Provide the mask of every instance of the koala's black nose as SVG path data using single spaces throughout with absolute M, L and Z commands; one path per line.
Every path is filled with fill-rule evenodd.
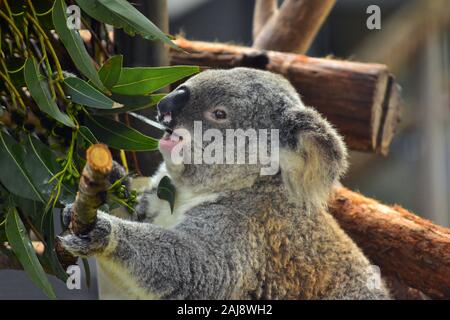
M 166 114 L 170 113 L 172 117 L 179 113 L 184 106 L 185 106 L 188 101 L 190 96 L 190 90 L 186 87 L 180 87 L 174 91 L 169 94 L 160 101 L 157 106 L 158 112 L 158 120 L 162 121 L 162 117 Z

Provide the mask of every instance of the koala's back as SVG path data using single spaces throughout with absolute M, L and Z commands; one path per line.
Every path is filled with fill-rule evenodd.
M 207 238 L 218 237 L 217 247 L 211 247 L 208 254 L 218 256 L 229 269 L 229 285 L 223 287 L 231 289 L 222 297 L 238 299 L 359 299 L 388 298 L 383 284 L 381 290 L 370 290 L 367 285 L 367 277 L 370 270 L 370 264 L 361 251 L 341 229 L 332 217 L 326 211 L 307 212 L 295 203 L 289 202 L 281 184 L 272 184 L 265 183 L 258 186 L 225 194 L 212 203 L 204 204 L 187 211 L 185 220 L 176 227 L 198 238 L 206 243 L 212 243 Z

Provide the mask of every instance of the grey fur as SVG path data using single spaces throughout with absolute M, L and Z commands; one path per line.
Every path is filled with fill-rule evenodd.
M 213 127 L 223 131 L 227 128 L 280 128 L 281 170 L 274 176 L 259 176 L 260 165 L 175 165 L 166 157 L 160 171 L 152 180 L 153 188 L 164 174 L 169 174 L 177 189 L 174 219 L 178 219 L 172 226 L 164 227 L 152 223 L 127 221 L 99 212 L 97 227 L 83 239 L 69 234 L 61 238 L 63 246 L 76 255 L 95 255 L 114 281 L 134 298 L 202 299 L 389 299 L 389 294 L 383 282 L 378 290 L 368 287 L 370 263 L 360 250 L 342 230 L 326 210 L 326 201 L 333 185 L 345 171 L 347 153 L 341 138 L 328 122 L 312 109 L 304 106 L 294 88 L 283 78 L 272 73 L 243 68 L 229 70 L 206 71 L 190 79 L 184 84 L 190 91 L 190 99 L 176 119 L 176 125 L 192 130 L 194 120 L 203 120 L 203 130 Z M 155 223 L 160 219 L 169 219 L 168 204 L 157 199 L 151 186 L 140 198 L 139 215 Z M 226 124 L 215 124 L 204 119 L 204 112 L 218 106 L 226 108 L 230 117 Z

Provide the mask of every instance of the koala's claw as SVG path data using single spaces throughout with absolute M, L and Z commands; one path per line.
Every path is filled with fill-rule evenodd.
M 69 231 L 67 231 L 57 237 L 58 240 L 64 249 L 76 256 L 80 256 L 84 257 L 102 253 L 108 245 L 111 231 L 111 223 L 107 216 L 107 214 L 102 212 L 98 212 L 96 224 L 92 230 L 86 234 L 80 235 L 76 235 Z M 67 206 L 63 212 L 63 221 L 65 225 L 67 220 L 70 224 L 71 214 L 71 207 Z

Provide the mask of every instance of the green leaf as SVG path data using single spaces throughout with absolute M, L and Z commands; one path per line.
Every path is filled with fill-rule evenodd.
M 123 55 L 117 55 L 113 56 L 106 61 L 98 71 L 99 76 L 102 82 L 106 88 L 111 89 L 118 81 L 120 77 L 122 69 L 123 59 Z
M 168 176 L 164 176 L 160 181 L 157 188 L 157 194 L 158 198 L 164 200 L 168 201 L 170 206 L 171 212 L 173 214 L 175 199 L 175 188 L 170 179 Z
M 140 110 L 149 108 L 156 105 L 160 100 L 166 96 L 166 94 L 154 94 L 146 96 L 129 96 L 125 95 L 113 94 L 112 97 L 115 101 L 122 103 L 124 107 L 116 109 L 104 109 L 98 112 L 100 114 L 108 114 L 123 113 L 127 112 Z
M 27 217 L 32 224 L 41 235 L 42 233 L 43 220 L 44 210 L 44 203 L 28 199 L 16 195 L 12 195 L 11 197 L 13 204 L 18 210 L 20 212 Z
M 25 166 L 33 182 L 46 197 L 49 197 L 52 189 L 56 185 L 56 180 L 50 183 L 48 181 L 57 173 L 62 170 L 61 165 L 57 162 L 57 158 L 53 151 L 38 139 L 28 134 L 25 145 L 27 153 L 27 157 L 24 161 Z M 71 203 L 75 200 L 76 192 L 73 187 L 67 183 L 63 182 L 62 187 L 62 192 L 59 198 L 59 202 L 63 204 Z
M 115 102 L 98 90 L 85 81 L 76 77 L 69 77 L 64 80 L 66 91 L 70 97 L 70 100 L 76 103 L 90 107 L 101 109 L 112 109 L 124 107 L 119 103 Z
M 87 141 L 91 144 L 99 143 L 98 142 L 98 141 L 89 128 L 85 126 L 81 126 L 79 129 L 79 134 Z
M 72 30 L 67 27 L 66 4 L 65 6 L 64 0 L 56 0 L 53 7 L 53 23 L 61 41 L 63 43 L 73 62 L 81 73 L 88 78 L 99 88 L 103 91 L 106 91 L 92 62 L 92 58 L 88 53 L 80 36 L 77 30 Z
M 39 72 L 37 64 L 34 58 L 30 58 L 26 60 L 24 72 L 25 74 L 25 80 L 28 88 L 33 98 L 38 106 L 40 110 L 47 114 L 59 122 L 67 126 L 71 127 L 75 127 L 75 125 L 68 115 L 65 114 L 60 111 L 56 103 L 52 98 L 47 85 L 46 81 L 39 79 L 42 77 Z
M 111 89 L 115 93 L 130 95 L 146 95 L 186 77 L 199 72 L 199 66 L 171 66 L 169 67 L 147 67 L 123 68 L 118 83 Z
M 43 220 L 43 224 L 42 228 L 45 236 L 45 249 L 44 254 L 41 260 L 45 261 L 46 264 L 50 266 L 56 277 L 65 282 L 67 280 L 68 276 L 66 272 L 59 261 L 55 249 L 55 239 L 53 210 L 51 209 L 44 213 Z
M 91 273 L 88 259 L 86 258 L 82 258 L 82 261 L 85 272 L 86 280 L 86 285 L 88 289 L 90 288 L 91 284 Z
M 164 32 L 163 32 L 127 1 L 125 0 L 76 0 L 77 4 L 89 15 L 95 19 L 108 24 L 112 25 L 117 28 L 122 28 L 131 35 L 138 34 L 142 35 L 145 39 L 152 40 L 160 40 L 172 47 L 172 48 L 179 49 L 167 36 Z
M 56 296 L 50 283 L 40 263 L 28 236 L 24 225 L 19 216 L 16 209 L 12 208 L 7 216 L 6 225 L 6 232 L 9 244 L 18 259 L 21 263 L 25 271 L 34 283 L 51 299 L 56 299 Z
M 147 151 L 156 150 L 158 147 L 158 140 L 145 135 L 136 130 L 129 127 L 119 122 L 104 117 L 96 116 L 91 116 L 86 119 L 86 124 L 87 126 L 98 140 L 114 148 L 130 151 Z
M 23 160 L 26 156 L 25 149 L 12 138 L 8 135 L 0 131 L 0 182 L 12 193 L 33 200 L 45 202 L 43 197 L 38 190 L 37 186 L 33 182 L 25 167 Z

